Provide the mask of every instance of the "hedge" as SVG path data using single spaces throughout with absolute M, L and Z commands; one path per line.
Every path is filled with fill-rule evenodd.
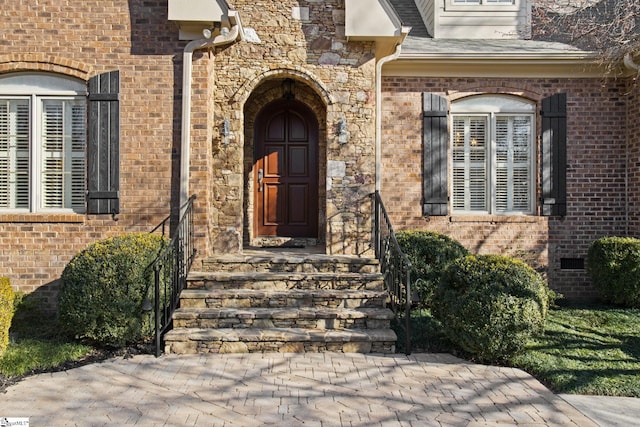
M 2 355 L 8 346 L 9 340 L 9 332 L 14 312 L 14 306 L 15 294 L 10 284 L 9 278 L 5 277 L 0 277 L 0 355 Z
M 61 288 L 58 301 L 58 314 L 61 326 L 65 332 L 79 339 L 86 339 L 102 345 L 118 347 L 142 340 L 149 331 L 148 316 L 143 313 L 142 305 L 151 276 L 146 269 L 164 246 L 166 241 L 162 236 L 145 233 L 132 233 L 95 242 L 72 258 L 63 271 Z
M 420 302 L 426 306 L 430 306 L 432 295 L 440 280 L 443 271 L 453 260 L 463 257 L 469 254 L 468 250 L 455 240 L 443 234 L 430 231 L 402 231 L 397 233 L 397 239 L 403 251 L 408 257 L 412 265 L 411 275 L 413 290 L 417 292 Z
M 509 257 L 493 255 L 469 256 L 453 261 L 445 270 L 440 284 L 434 294 L 432 312 L 435 318 L 441 322 L 447 336 L 451 341 L 478 361 L 490 363 L 507 361 L 513 356 L 523 350 L 528 339 L 536 333 L 542 331 L 548 310 L 550 293 L 546 283 L 540 274 L 524 263 Z
M 604 237 L 592 242 L 588 251 L 587 270 L 594 286 L 598 290 L 601 297 L 605 302 L 635 308 L 640 308 L 640 239 L 625 237 Z

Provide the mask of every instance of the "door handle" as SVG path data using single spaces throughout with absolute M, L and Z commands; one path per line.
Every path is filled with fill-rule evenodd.
M 262 186 L 263 181 L 264 177 L 264 172 L 262 168 L 261 167 L 258 171 L 258 192 L 262 192 L 263 189 Z

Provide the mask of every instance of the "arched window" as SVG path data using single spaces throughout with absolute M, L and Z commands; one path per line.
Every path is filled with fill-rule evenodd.
M 120 125 L 119 88 L 120 84 L 119 71 L 115 70 L 91 77 L 88 82 L 50 73 L 14 73 L 0 76 L 0 212 L 18 213 L 29 212 L 62 213 L 70 212 L 114 215 L 119 213 L 119 141 Z
M 85 166 L 86 134 L 86 82 L 54 74 L 38 73 L 14 73 L 0 77 L 0 210 L 14 212 L 74 211 L 83 213 L 85 206 Z
M 451 205 L 453 213 L 526 214 L 533 214 L 535 210 L 535 104 L 518 97 L 502 95 L 477 95 L 451 103 L 450 141 L 451 159 Z

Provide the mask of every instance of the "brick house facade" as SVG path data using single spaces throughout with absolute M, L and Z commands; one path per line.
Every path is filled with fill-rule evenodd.
M 640 229 L 638 106 L 640 92 L 630 78 L 604 79 L 598 70 L 587 70 L 595 59 L 573 48 L 531 43 L 532 51 L 523 64 L 503 54 L 528 37 L 525 5 L 519 8 L 515 31 L 483 29 L 482 38 L 506 39 L 478 55 L 461 55 L 455 60 L 421 54 L 442 50 L 428 15 L 438 12 L 430 1 L 385 0 L 371 1 L 363 11 L 357 0 L 287 1 L 106 0 L 98 2 L 44 0 L 29 8 L 5 1 L 1 13 L 0 95 L 9 109 L 32 102 L 32 129 L 38 128 L 39 102 L 87 97 L 86 91 L 52 90 L 36 83 L 54 74 L 74 87 L 85 86 L 95 77 L 116 70 L 119 74 L 119 141 L 118 214 L 87 212 L 83 203 L 50 208 L 44 201 L 50 188 L 36 182 L 46 175 L 46 148 L 32 148 L 45 131 L 34 132 L 29 157 L 28 202 L 7 201 L 0 209 L 0 271 L 19 291 L 36 292 L 54 302 L 58 278 L 70 258 L 94 240 L 131 231 L 149 231 L 168 215 L 177 215 L 185 194 L 195 194 L 196 247 L 201 258 L 220 252 L 241 252 L 245 246 L 267 244 L 274 237 L 311 239 L 329 254 L 370 255 L 372 220 L 370 194 L 379 188 L 396 229 L 433 229 L 453 236 L 474 252 L 514 254 L 546 272 L 553 287 L 568 296 L 588 296 L 593 293 L 583 269 L 561 269 L 561 259 L 582 260 L 592 239 L 609 234 L 636 235 Z M 507 95 L 526 100 L 534 110 L 531 210 L 527 215 L 473 214 L 424 215 L 423 98 L 425 93 L 435 94 L 452 103 L 474 95 Z M 566 93 L 567 121 L 566 215 L 543 216 L 539 200 L 542 195 L 541 104 L 547 96 Z M 308 174 L 311 181 L 293 181 L 289 205 L 263 205 L 262 192 L 278 191 L 277 183 L 269 187 L 269 176 L 270 156 L 282 149 L 309 162 L 306 168 L 291 164 L 291 177 Z M 265 237 L 256 224 L 284 214 L 293 232 L 277 233 L 279 225 Z M 189 16 L 187 3 L 223 11 L 219 18 Z M 214 32 L 187 56 L 185 47 L 206 28 Z M 284 118 L 280 128 L 269 128 L 273 108 Z M 216 46 L 216 37 L 224 38 L 236 28 L 238 36 Z M 314 134 L 299 136 L 291 123 L 297 123 Z M 185 84 L 189 87 L 189 114 L 185 120 Z M 277 143 L 281 130 L 287 141 L 284 145 Z M 461 36 L 449 27 L 447 37 Z M 311 212 L 297 209 L 312 204 Z M 299 222 L 309 226 L 297 232 Z M 184 67 L 190 62 L 188 81 Z
M 604 82 L 598 78 L 576 79 L 459 79 L 390 77 L 385 79 L 383 88 L 384 120 L 394 124 L 385 127 L 383 155 L 383 167 L 388 178 L 381 185 L 394 224 L 400 229 L 427 229 L 442 232 L 458 240 L 474 253 L 505 254 L 521 258 L 547 275 L 554 288 L 568 297 L 594 296 L 583 268 L 562 268 L 561 259 L 584 259 L 591 241 L 604 235 L 627 235 L 625 166 L 626 134 L 618 131 L 626 128 L 627 104 L 619 101 L 627 89 L 625 82 Z M 541 216 L 539 203 L 535 215 L 464 215 L 424 216 L 421 208 L 422 192 L 422 125 L 422 93 L 426 91 L 446 94 L 452 88 L 464 88 L 462 92 L 524 94 L 539 105 L 542 99 L 549 94 L 567 92 L 567 115 L 580 120 L 568 120 L 567 140 L 581 143 L 567 143 L 567 215 L 560 217 Z M 540 199 L 541 187 L 537 185 L 536 200 Z M 538 165 L 541 154 L 539 147 L 536 152 Z M 399 187 L 405 190 L 401 193 L 394 190 Z M 541 178 L 538 170 L 538 183 Z
M 101 2 L 60 2 L 52 0 L 28 7 L 17 2 L 2 1 L 2 33 L 0 60 L 0 78 L 29 73 L 38 76 L 56 74 L 86 85 L 90 78 L 108 71 L 119 70 L 121 78 L 120 96 L 121 112 L 120 171 L 121 209 L 116 221 L 109 215 L 86 215 L 81 211 L 66 210 L 61 212 L 27 209 L 9 209 L 5 206 L 0 212 L 0 270 L 18 290 L 29 292 L 37 291 L 50 302 L 55 300 L 57 281 L 64 267 L 73 255 L 95 240 L 129 231 L 147 231 L 170 213 L 175 159 L 173 153 L 176 143 L 175 134 L 178 93 L 174 91 L 177 65 L 173 58 L 181 52 L 181 44 L 176 37 L 157 37 L 175 31 L 171 23 L 166 20 L 166 2 L 113 1 Z

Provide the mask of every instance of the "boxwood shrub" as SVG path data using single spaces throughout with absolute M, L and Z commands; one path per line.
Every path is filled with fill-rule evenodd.
M 118 347 L 142 340 L 149 331 L 148 316 L 143 313 L 142 306 L 145 292 L 152 275 L 145 271 L 166 243 L 162 236 L 144 233 L 130 233 L 124 235 L 97 241 L 75 255 L 65 268 L 62 275 L 62 283 L 58 300 L 58 315 L 61 327 L 67 333 L 78 339 L 82 339 L 106 346 Z
M 15 294 L 10 284 L 9 278 L 4 277 L 0 277 L 0 355 L 2 355 L 8 346 L 9 338 L 9 331 L 14 311 L 14 304 Z
M 490 363 L 507 361 L 524 349 L 526 342 L 533 334 L 542 331 L 549 306 L 549 291 L 546 283 L 540 274 L 524 263 L 509 257 L 493 255 L 475 256 L 471 255 L 452 262 L 445 270 L 441 281 L 434 294 L 432 310 L 433 316 L 440 321 L 448 338 L 475 360 Z
M 587 270 L 593 284 L 598 290 L 601 297 L 605 302 L 635 308 L 640 308 L 640 240 L 635 238 L 610 236 L 598 239 L 591 243 L 588 253 Z
M 440 280 L 441 275 L 446 266 L 454 260 L 470 254 L 458 241 L 440 233 L 429 231 L 402 231 L 397 233 L 397 239 L 403 251 L 408 257 L 412 265 L 411 275 L 413 288 L 422 304 L 428 308 L 434 291 Z

